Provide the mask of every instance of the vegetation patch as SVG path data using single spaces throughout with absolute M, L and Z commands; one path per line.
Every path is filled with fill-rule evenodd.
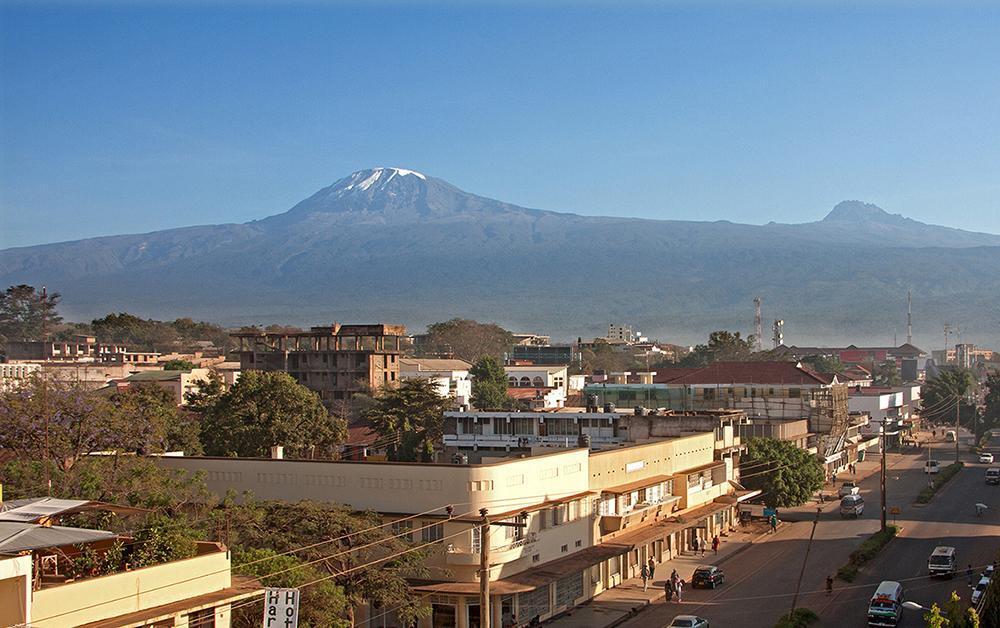
M 806 608 L 797 608 L 792 612 L 781 617 L 775 625 L 775 628 L 805 628 L 817 622 L 819 618 L 816 613 Z
M 921 504 L 925 504 L 930 502 L 936 492 L 959 472 L 965 464 L 961 462 L 955 462 L 941 469 L 929 486 L 921 491 L 918 495 L 916 502 Z
M 877 532 L 864 541 L 858 549 L 851 553 L 847 564 L 838 569 L 837 578 L 851 583 L 856 577 L 859 569 L 862 565 L 871 560 L 897 535 L 899 528 L 894 525 L 888 525 L 885 530 Z

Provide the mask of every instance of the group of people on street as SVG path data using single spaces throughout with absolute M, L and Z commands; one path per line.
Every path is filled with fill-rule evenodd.
M 683 589 L 685 585 L 685 581 L 679 577 L 676 570 L 673 570 L 670 577 L 664 582 L 665 599 L 665 603 L 669 603 L 672 602 L 675 595 L 678 603 L 682 602 Z
M 682 601 L 683 590 L 685 583 L 674 569 L 668 579 L 664 581 L 665 602 L 671 602 L 675 595 L 678 603 Z M 648 590 L 649 584 L 653 582 L 655 575 L 655 562 L 652 557 L 640 567 L 640 576 L 642 580 L 644 592 Z M 691 544 L 695 552 L 701 551 L 701 556 L 705 555 L 708 541 L 700 540 L 697 536 L 692 538 Z M 715 535 L 710 543 L 713 551 L 717 556 L 721 541 L 719 536 Z
M 704 556 L 707 550 L 708 542 L 700 539 L 696 536 L 694 536 L 691 541 L 692 551 L 697 554 L 700 551 L 701 556 Z M 711 548 L 716 556 L 721 542 L 718 535 L 715 535 L 711 542 Z

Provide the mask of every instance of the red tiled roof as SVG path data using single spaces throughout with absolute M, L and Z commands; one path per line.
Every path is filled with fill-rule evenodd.
M 735 384 L 803 384 L 810 385 L 831 383 L 834 376 L 817 373 L 808 368 L 798 366 L 796 362 L 782 361 L 760 361 L 756 362 L 717 362 L 699 369 L 660 369 L 654 379 L 654 383 L 666 383 L 691 385 L 708 384 L 730 385 Z M 677 370 L 684 373 L 677 374 Z
M 378 435 L 374 432 L 366 425 L 352 425 L 347 428 L 347 439 L 344 445 L 368 445 L 378 440 Z

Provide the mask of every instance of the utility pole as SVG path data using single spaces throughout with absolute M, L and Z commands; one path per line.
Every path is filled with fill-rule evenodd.
M 802 565 L 796 586 L 794 597 L 793 595 L 791 610 L 789 614 L 789 618 L 793 616 L 796 609 L 797 603 L 802 581 L 807 564 L 808 558 L 818 522 L 820 514 L 823 510 L 817 506 L 816 513 Z
M 911 290 L 908 289 L 907 296 L 907 330 L 906 341 L 908 344 L 912 344 L 912 307 Z
M 887 521 L 886 517 L 887 513 L 886 504 L 886 443 L 885 420 L 884 418 L 881 425 L 881 472 L 880 483 L 881 529 L 884 533 L 887 527 Z
M 960 413 L 961 397 L 956 394 L 955 413 L 955 462 L 958 463 L 960 454 L 959 439 Z
M 480 538 L 480 628 L 491 628 L 490 582 L 489 562 L 490 558 L 490 522 L 487 515 L 489 511 L 485 508 L 481 508 L 479 512 L 481 516 Z

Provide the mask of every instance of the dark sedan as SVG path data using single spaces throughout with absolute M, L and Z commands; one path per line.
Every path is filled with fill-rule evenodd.
M 719 568 L 715 566 L 700 566 L 695 569 L 691 582 L 693 587 L 714 588 L 723 583 L 725 579 L 723 571 Z

